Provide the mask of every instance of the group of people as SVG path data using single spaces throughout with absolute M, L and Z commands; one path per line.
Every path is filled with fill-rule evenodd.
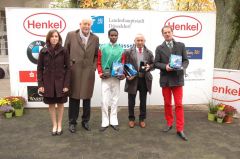
M 184 133 L 184 114 L 182 102 L 184 79 L 184 71 L 187 67 L 189 62 L 186 54 L 185 45 L 180 42 L 176 42 L 173 38 L 173 29 L 169 26 L 162 27 L 162 34 L 165 40 L 162 44 L 157 47 L 155 53 L 155 58 L 150 50 L 146 47 L 144 35 L 140 34 L 135 35 L 134 44 L 130 49 L 125 50 L 117 43 L 118 37 L 118 30 L 112 27 L 108 32 L 109 43 L 103 45 L 99 47 L 99 37 L 90 32 L 92 21 L 89 17 L 81 20 L 79 30 L 68 32 L 63 48 L 62 43 L 62 38 L 57 30 L 50 30 L 46 37 L 46 46 L 40 51 L 37 68 L 38 76 L 38 82 L 39 92 L 43 94 L 43 102 L 48 105 L 53 127 L 51 133 L 53 136 L 62 134 L 62 119 L 64 110 L 64 106 L 69 96 L 69 107 L 68 111 L 69 129 L 70 133 L 75 133 L 79 112 L 80 100 L 82 100 L 83 109 L 81 125 L 87 131 L 91 130 L 89 123 L 91 110 L 91 99 L 93 94 L 95 78 L 95 70 L 97 69 L 101 82 L 102 102 L 101 100 L 102 121 L 100 129 L 101 132 L 105 131 L 108 127 L 112 127 L 114 130 L 119 131 L 119 126 L 117 115 L 118 100 L 120 95 L 120 81 L 126 79 L 124 91 L 128 93 L 128 97 L 129 127 L 133 129 L 136 125 L 134 110 L 137 91 L 139 91 L 140 106 L 139 125 L 141 128 L 145 128 L 147 92 L 151 93 L 152 79 L 151 71 L 154 69 L 160 69 L 160 84 L 164 100 L 165 118 L 167 122 L 166 126 L 162 131 L 167 132 L 172 129 L 174 120 L 172 109 L 172 94 L 174 98 L 176 119 L 176 125 L 177 135 L 182 139 L 186 141 L 188 140 Z M 111 76 L 112 65 L 117 62 L 121 64 L 131 64 L 138 74 L 131 76 L 125 73 L 115 76 Z M 171 54 L 182 56 L 182 69 L 174 69 L 169 65 L 169 61 Z M 110 105 L 111 111 L 108 110 Z

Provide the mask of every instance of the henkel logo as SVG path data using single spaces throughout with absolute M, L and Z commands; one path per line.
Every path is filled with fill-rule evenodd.
M 164 25 L 171 26 L 173 29 L 173 35 L 174 37 L 183 38 L 189 38 L 197 35 L 201 32 L 202 28 L 202 26 L 201 22 L 197 19 L 193 17 L 189 16 L 182 15 L 180 16 L 175 16 L 167 20 Z
M 55 14 L 49 13 L 37 13 L 29 16 L 24 20 L 23 25 L 25 30 L 31 34 L 38 36 L 40 36 L 45 37 L 49 30 L 54 29 L 58 30 L 60 33 L 64 31 L 66 27 L 66 23 L 64 19 L 61 17 Z
M 227 102 L 234 102 L 240 100 L 240 83 L 234 80 L 228 78 L 220 77 L 215 77 L 214 80 L 214 86 L 212 87 L 213 95 L 213 99 L 218 101 Z

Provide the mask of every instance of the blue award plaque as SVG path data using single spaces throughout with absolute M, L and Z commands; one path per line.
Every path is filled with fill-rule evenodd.
M 171 54 L 169 61 L 169 66 L 174 69 L 182 69 L 182 56 L 180 55 Z
M 122 67 L 124 67 L 122 63 L 118 62 L 113 62 L 112 67 L 111 76 L 114 77 L 122 76 L 124 72 L 123 70 L 124 68 Z

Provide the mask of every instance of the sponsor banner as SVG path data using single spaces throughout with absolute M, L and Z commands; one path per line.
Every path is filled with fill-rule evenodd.
M 186 47 L 186 51 L 187 53 L 188 59 L 197 59 L 195 60 L 200 59 L 198 60 L 202 59 L 203 48 L 201 47 Z
M 92 18 L 93 24 L 91 28 L 92 32 L 97 33 L 104 33 L 104 16 L 92 16 Z
M 28 99 L 27 97 L 28 102 L 42 102 L 43 100 L 43 96 L 41 96 L 38 92 L 38 87 L 36 86 L 27 86 L 27 95 Z
M 12 95 L 22 95 L 28 98 L 28 90 L 29 82 L 31 82 L 31 86 L 37 86 L 36 77 L 36 71 L 33 78 L 31 72 L 22 72 L 20 75 L 20 71 L 30 70 L 37 71 L 37 61 L 40 50 L 45 46 L 45 36 L 50 29 L 56 29 L 62 34 L 63 44 L 68 32 L 79 29 L 80 20 L 84 17 L 91 17 L 93 21 L 92 30 L 99 38 L 101 45 L 109 42 L 108 31 L 111 28 L 116 28 L 119 33 L 118 42 L 125 50 L 133 46 L 136 34 L 140 33 L 144 35 L 146 40 L 146 46 L 155 54 L 156 47 L 161 44 L 164 40 L 162 36 L 161 29 L 164 25 L 172 25 L 174 32 L 174 39 L 185 44 L 190 62 L 186 74 L 184 92 L 184 104 L 190 104 L 207 103 L 212 94 L 211 87 L 212 89 L 215 43 L 215 23 L 216 17 L 215 13 L 172 12 L 164 12 L 137 10 L 117 10 L 73 9 L 27 8 L 6 8 L 9 54 L 10 73 L 11 91 Z M 159 83 L 159 70 L 152 71 L 153 77 L 152 93 L 148 98 L 147 105 L 156 105 L 163 104 L 163 100 Z M 101 106 L 101 95 L 98 94 L 101 89 L 101 80 L 96 72 L 95 87 L 92 102 L 93 106 Z M 127 106 L 127 93 L 123 92 L 125 81 L 121 81 L 121 93 L 119 101 L 119 106 Z M 27 107 L 39 107 L 46 106 L 42 103 L 34 102 L 29 102 Z M 11 26 L 19 26 L 17 28 Z M 21 41 L 20 39 L 15 37 L 21 37 Z M 137 99 L 136 104 L 139 104 Z M 18 17 L 16 20 L 16 14 Z
M 240 100 L 240 71 L 238 70 L 217 69 L 214 69 L 214 77 L 212 90 L 213 94 L 212 99 L 217 103 L 222 103 L 227 104 L 233 106 L 240 111 L 240 104 L 239 106 Z
M 187 38 L 195 36 L 199 34 L 202 30 L 202 25 L 200 21 L 196 18 L 192 16 L 181 15 L 179 16 L 174 16 L 168 19 L 164 24 L 172 27 L 174 32 L 173 36 L 176 37 L 183 38 Z
M 37 71 L 19 71 L 19 81 L 22 82 L 37 82 Z
M 27 17 L 26 18 L 23 23 L 24 29 L 31 34 L 38 36 L 46 37 L 46 32 L 50 31 L 48 30 L 50 29 L 55 29 L 59 31 L 60 33 L 64 31 L 66 27 L 66 23 L 64 19 L 58 15 L 51 13 L 47 13 L 41 12 L 43 13 L 38 13 L 32 14 Z
M 37 40 L 32 42 L 28 45 L 27 50 L 27 56 L 29 60 L 30 61 L 34 64 L 37 64 L 38 56 L 40 52 L 41 49 L 45 46 L 45 42 L 40 40 Z

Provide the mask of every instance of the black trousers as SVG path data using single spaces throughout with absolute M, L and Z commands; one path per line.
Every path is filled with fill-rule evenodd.
M 146 108 L 147 92 L 147 88 L 145 78 L 139 78 L 138 81 L 138 85 L 137 90 L 139 91 L 140 107 L 139 121 L 144 121 L 142 120 L 146 119 Z M 128 103 L 129 119 L 130 121 L 134 121 L 135 119 L 134 111 L 135 105 L 136 94 L 128 94 Z
M 69 107 L 68 111 L 69 123 L 70 124 L 76 125 L 77 124 L 77 120 L 79 115 L 80 99 L 69 98 Z M 90 112 L 91 108 L 90 107 L 91 99 L 83 99 L 83 110 L 82 119 L 82 123 L 87 123 L 90 119 Z

